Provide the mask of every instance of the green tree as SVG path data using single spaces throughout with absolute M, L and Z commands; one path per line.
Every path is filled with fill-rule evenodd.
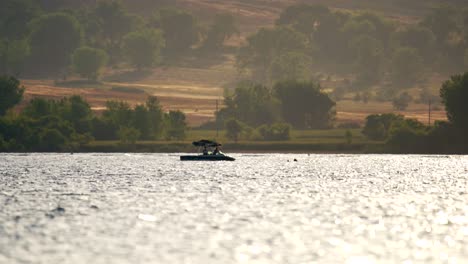
M 429 29 L 424 27 L 418 26 L 410 26 L 393 33 L 391 39 L 392 45 L 396 48 L 406 47 L 416 49 L 419 55 L 423 58 L 426 63 L 431 63 L 435 56 L 435 40 L 436 38 L 433 32 Z
M 4 116 L 7 110 L 11 108 L 20 102 L 23 96 L 24 88 L 20 86 L 19 80 L 13 77 L 5 76 L 0 76 L 0 116 Z
M 140 133 L 142 139 L 151 139 L 151 122 L 148 110 L 145 105 L 137 105 L 134 110 L 134 114 L 133 127 L 137 129 Z
M 29 43 L 24 39 L 22 40 L 10 40 L 12 41 L 4 40 L 0 40 L 0 73 L 9 74 L 17 76 L 21 74 L 24 69 L 25 63 L 30 53 Z
M 297 128 L 324 128 L 329 127 L 336 113 L 333 111 L 335 104 L 329 97 L 329 96 L 321 91 L 319 84 L 311 82 L 289 81 L 284 81 L 276 84 L 273 89 L 277 98 L 280 100 L 282 115 L 285 121 Z
M 16 75 L 20 74 L 23 69 L 23 65 L 29 53 L 29 47 L 28 42 L 26 39 L 29 32 L 29 23 L 40 14 L 40 10 L 36 2 L 32 0 L 5 0 L 0 2 L 0 74 L 11 74 Z
M 185 114 L 183 112 L 179 111 L 170 111 L 169 113 L 165 114 L 166 126 L 166 138 L 169 140 L 173 139 L 177 140 L 181 140 L 185 138 L 186 136 L 186 131 L 187 127 Z
M 352 142 L 353 135 L 351 131 L 348 128 L 345 132 L 344 138 L 345 136 L 346 142 L 347 144 L 351 144 Z
M 406 110 L 409 104 L 413 99 L 411 95 L 410 96 L 407 92 L 403 92 L 397 97 L 393 99 L 392 103 L 394 108 L 397 110 L 401 111 Z
M 232 95 L 226 94 L 225 97 L 225 103 L 226 107 L 222 109 L 217 113 L 218 123 L 223 123 L 230 118 L 235 118 L 245 123 L 250 126 L 258 126 L 265 123 L 270 124 L 276 121 L 280 117 L 277 110 L 278 106 L 277 102 L 271 93 L 270 89 L 264 86 L 249 82 L 243 82 L 238 85 Z
M 149 96 L 146 102 L 146 106 L 148 110 L 148 116 L 151 127 L 150 130 L 150 138 L 152 139 L 156 139 L 160 137 L 162 133 L 164 126 L 164 114 L 157 97 L 153 96 Z
M 108 101 L 106 104 L 106 109 L 103 113 L 102 117 L 106 120 L 108 121 L 116 127 L 131 127 L 131 125 L 133 118 L 134 113 L 129 104 L 124 102 L 114 101 Z
M 391 64 L 392 75 L 392 79 L 397 85 L 408 86 L 412 85 L 421 78 L 424 69 L 422 59 L 417 50 L 410 48 L 400 48 L 394 52 Z
M 430 144 L 427 144 L 427 139 L 426 137 L 428 133 L 427 127 L 416 119 L 405 119 L 393 123 L 387 142 L 387 146 L 389 146 L 392 151 L 401 152 L 412 152 L 417 151 L 419 152 L 427 149 Z
M 68 140 L 67 139 L 61 132 L 56 129 L 54 129 L 44 128 L 40 134 L 40 140 L 41 150 L 50 151 L 59 151 L 63 149 Z
M 444 47 L 448 38 L 451 33 L 459 31 L 459 27 L 458 27 L 456 10 L 452 7 L 448 6 L 442 6 L 440 7 L 434 8 L 430 14 L 426 16 L 420 24 L 425 27 L 429 28 L 435 35 L 437 43 L 439 46 L 439 48 Z
M 200 33 L 198 23 L 195 17 L 188 12 L 172 8 L 162 8 L 153 18 L 153 24 L 162 29 L 166 43 L 164 53 L 166 56 L 173 57 L 185 53 L 195 44 L 199 41 Z
M 40 14 L 40 9 L 36 1 L 32 0 L 2 0 L 0 3 L 0 36 L 5 39 L 9 41 L 18 40 L 24 39 L 27 35 L 29 31 L 29 23 L 36 17 Z
M 351 46 L 356 55 L 355 64 L 355 71 L 357 75 L 357 80 L 359 84 L 368 85 L 373 84 L 379 81 L 383 75 L 384 69 L 383 70 L 384 62 L 384 48 L 382 43 L 378 40 L 370 36 L 366 35 L 360 35 L 351 42 Z
M 365 125 L 362 132 L 366 137 L 372 140 L 383 140 L 387 139 L 390 134 L 390 131 L 394 122 L 399 122 L 404 119 L 402 115 L 388 114 L 378 114 L 372 115 L 367 116 Z
M 230 14 L 217 14 L 214 19 L 213 23 L 210 27 L 207 34 L 206 38 L 204 42 L 204 47 L 211 50 L 216 51 L 220 49 L 223 45 L 225 41 L 232 37 L 235 34 L 239 34 L 239 30 L 238 30 L 234 16 Z
M 119 128 L 118 135 L 121 143 L 125 145 L 134 145 L 136 142 L 140 137 L 140 131 L 132 127 L 127 127 L 123 126 Z
M 275 123 L 271 125 L 263 125 L 257 128 L 256 130 L 263 140 L 272 141 L 280 141 L 289 140 L 290 138 L 290 132 L 291 128 L 289 124 L 283 123 Z
M 104 0 L 98 2 L 92 13 L 92 19 L 96 21 L 95 26 L 100 29 L 96 33 L 96 37 L 107 52 L 109 56 L 109 62 L 112 64 L 116 63 L 119 57 L 124 36 L 130 32 L 135 28 L 137 17 L 133 16 L 126 11 L 121 1 L 115 0 Z
M 301 80 L 306 79 L 309 74 L 309 64 L 310 58 L 303 53 L 295 52 L 287 52 L 289 53 L 282 54 L 275 58 L 271 66 L 271 77 L 273 81 L 296 80 Z
M 106 66 L 107 59 L 107 55 L 104 50 L 87 47 L 83 47 L 76 50 L 73 54 L 72 61 L 73 59 L 73 65 L 76 72 L 82 76 L 90 80 L 97 80 L 101 69 Z
M 280 16 L 276 22 L 276 25 L 282 26 L 289 25 L 299 32 L 303 33 L 307 36 L 312 36 L 316 32 L 318 27 L 324 22 L 331 13 L 331 11 L 327 7 L 320 5 L 296 4 L 297 5 L 292 5 L 283 10 Z
M 160 51 L 165 45 L 163 37 L 159 30 L 152 30 L 148 29 L 135 32 L 132 32 L 125 36 L 124 41 L 124 50 L 126 55 L 132 64 L 136 66 L 140 70 L 144 67 L 149 67 L 160 60 Z
M 281 55 L 291 52 L 305 53 L 307 46 L 307 39 L 303 34 L 296 31 L 289 27 L 280 27 L 271 29 L 262 28 L 255 34 L 248 37 L 246 45 L 240 48 L 239 53 L 237 56 L 237 66 L 240 71 L 251 68 L 253 79 L 261 83 L 270 83 L 272 79 L 271 72 L 271 67 L 276 58 Z
M 70 122 L 73 127 L 78 133 L 82 134 L 91 132 L 91 121 L 93 117 L 93 114 L 90 106 L 86 100 L 80 96 L 76 95 L 66 98 L 65 98 L 58 102 L 58 115 L 64 120 Z
M 445 106 L 445 107 L 449 121 L 466 134 L 468 131 L 468 104 L 465 102 L 468 98 L 468 73 L 464 73 L 463 75 L 455 75 L 445 82 L 443 84 L 440 90 L 440 95 Z
M 82 39 L 82 32 L 78 21 L 73 17 L 64 13 L 53 13 L 42 16 L 32 22 L 31 21 L 32 30 L 30 37 L 31 55 L 35 66 L 43 73 L 64 73 L 64 71 L 70 63 L 71 55 L 75 49 L 79 47 Z
M 22 113 L 23 116 L 33 119 L 38 119 L 42 117 L 43 116 L 51 115 L 53 110 L 52 102 L 51 100 L 47 100 L 43 98 L 33 98 L 33 99 L 29 101 L 29 102 L 23 110 Z
M 242 123 L 238 120 L 234 118 L 230 118 L 225 122 L 226 136 L 228 139 L 233 140 L 237 143 L 242 132 L 244 127 Z

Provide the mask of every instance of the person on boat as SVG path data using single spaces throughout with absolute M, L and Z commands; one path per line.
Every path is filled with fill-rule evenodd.
M 203 149 L 203 153 L 202 151 L 203 155 L 208 155 L 209 154 L 207 149 L 206 144 Z
M 218 155 L 220 153 L 219 148 L 219 146 L 216 146 L 213 152 L 213 155 Z

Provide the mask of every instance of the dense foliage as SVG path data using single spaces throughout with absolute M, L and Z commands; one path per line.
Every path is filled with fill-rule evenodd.
M 468 109 L 465 103 L 468 98 L 468 73 L 461 75 L 455 75 L 443 84 L 440 90 L 441 97 L 446 109 L 449 122 L 437 122 L 432 126 L 427 126 L 414 119 L 406 119 L 403 115 L 387 114 L 371 115 L 367 117 L 365 126 L 361 132 L 371 140 L 379 140 L 386 141 L 387 149 L 393 152 L 447 153 L 468 153 L 468 141 L 466 136 L 468 131 Z
M 18 103 L 19 103 L 23 96 L 24 88 L 20 87 L 20 82 L 16 78 L 7 76 L 0 76 L 0 116 L 3 116 L 6 112 L 9 109 Z
M 468 72 L 464 74 L 452 76 L 450 80 L 446 81 L 442 86 L 440 91 L 440 95 L 445 105 L 446 110 L 448 119 L 456 126 L 462 130 L 466 133 L 468 133 L 468 106 L 467 102 L 468 96 Z
M 419 23 L 403 24 L 369 12 L 357 12 L 353 13 L 337 10 L 332 10 L 324 6 L 318 5 L 297 4 L 286 8 L 280 15 L 274 28 L 263 28 L 247 38 L 247 42 L 239 51 L 237 62 L 239 69 L 249 73 L 252 79 L 268 84 L 279 80 L 312 78 L 317 71 L 332 74 L 353 74 L 353 89 L 364 89 L 376 84 L 383 89 L 399 90 L 416 85 L 426 79 L 427 73 L 437 71 L 443 74 L 458 72 L 468 66 L 465 61 L 468 48 L 468 13 L 449 7 L 434 8 Z
M 217 114 L 218 120 L 222 123 L 230 118 L 234 118 L 252 127 L 257 127 L 264 124 L 272 124 L 279 121 L 284 121 L 291 124 L 296 128 L 326 128 L 330 126 L 335 114 L 333 110 L 335 105 L 328 95 L 322 92 L 318 84 L 311 82 L 287 81 L 277 83 L 272 90 L 262 85 L 249 82 L 239 84 L 232 94 L 225 95 L 225 108 L 221 109 Z
M 90 80 L 96 80 L 98 77 L 102 68 L 107 64 L 108 57 L 104 50 L 87 47 L 81 47 L 76 50 L 73 54 L 72 58 L 74 69 L 78 74 Z
M 0 4 L 0 74 L 37 76 L 42 77 L 67 77 L 71 70 L 86 78 L 95 79 L 97 65 L 102 66 L 102 53 L 89 52 L 99 50 L 105 52 L 110 67 L 124 63 L 134 66 L 139 70 L 145 67 L 151 67 L 164 60 L 169 61 L 191 52 L 196 45 L 202 45 L 205 52 L 218 52 L 226 40 L 239 32 L 234 17 L 229 14 L 222 14 L 215 17 L 210 25 L 202 26 L 190 12 L 171 7 L 158 8 L 154 15 L 144 17 L 130 12 L 129 6 L 118 0 L 103 0 L 85 3 L 78 1 L 3 0 Z M 86 53 L 82 49 L 77 56 L 82 59 L 70 60 L 79 48 L 87 48 Z M 152 3 L 153 8 L 158 7 L 165 1 L 159 0 Z M 150 5 L 150 3 L 134 3 L 138 5 Z
M 92 139 L 103 140 L 119 140 L 124 144 L 133 144 L 138 140 L 154 140 L 163 137 L 167 139 L 184 139 L 187 127 L 185 121 L 185 115 L 180 111 L 163 112 L 156 97 L 149 97 L 146 103 L 133 107 L 123 102 L 108 101 L 106 109 L 100 117 L 93 113 L 89 104 L 80 95 L 57 100 L 50 100 L 39 98 L 31 99 L 19 114 L 10 113 L 0 118 L 0 151 L 71 151 L 89 143 Z M 1 77 L 0 82 L 0 94 L 5 95 L 1 97 L 2 114 L 21 100 L 22 90 L 19 86 L 19 81 L 12 77 Z

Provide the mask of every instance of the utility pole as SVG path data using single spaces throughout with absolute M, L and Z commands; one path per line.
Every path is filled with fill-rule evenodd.
M 216 100 L 216 110 L 215 114 L 216 130 L 216 138 L 220 137 L 219 136 L 219 129 L 218 120 L 216 115 L 218 112 L 218 100 Z
M 431 110 L 432 98 L 429 98 L 428 107 L 428 126 L 431 126 Z

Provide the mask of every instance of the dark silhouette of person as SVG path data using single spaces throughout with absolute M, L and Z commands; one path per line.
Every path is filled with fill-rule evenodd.
M 203 155 L 208 155 L 208 151 L 206 146 L 204 146 L 203 153 Z
M 219 148 L 220 147 L 216 146 L 214 152 L 213 150 L 213 155 L 215 155 L 219 154 L 220 150 L 219 152 Z

